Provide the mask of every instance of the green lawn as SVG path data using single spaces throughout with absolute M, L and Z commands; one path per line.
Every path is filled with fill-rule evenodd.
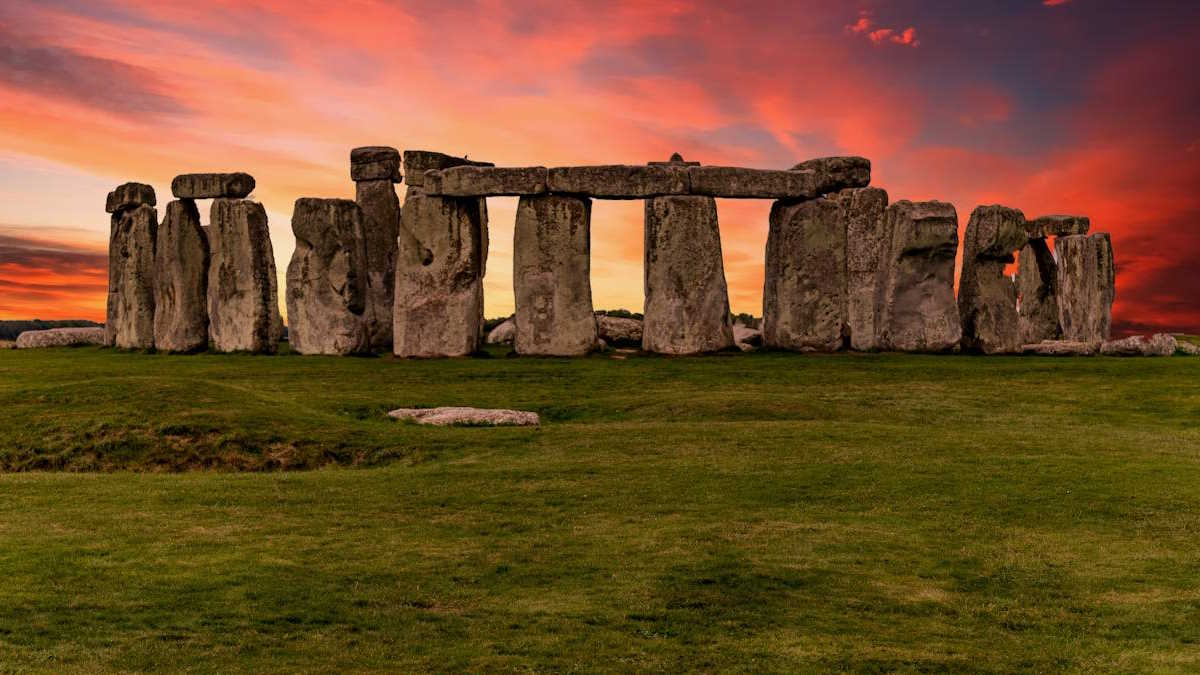
M 1195 671 L 1200 668 L 1200 358 L 1153 359 L 750 354 L 700 358 L 476 359 L 412 362 L 367 358 L 146 355 L 82 349 L 0 351 L 0 657 L 0 671 L 92 672 L 161 669 L 211 672 L 424 670 L 647 671 Z M 540 411 L 544 426 L 534 429 L 436 429 L 392 422 L 382 414 L 392 407 L 449 404 L 513 407 Z M 311 471 L 232 471 L 310 467 Z

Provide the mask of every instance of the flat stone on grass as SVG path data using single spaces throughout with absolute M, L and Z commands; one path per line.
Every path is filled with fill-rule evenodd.
M 490 409 L 467 407 L 438 407 L 436 408 L 403 408 L 390 411 L 387 416 L 399 420 L 409 420 L 421 425 L 448 426 L 539 426 L 540 422 L 538 414 L 533 412 L 504 409 Z

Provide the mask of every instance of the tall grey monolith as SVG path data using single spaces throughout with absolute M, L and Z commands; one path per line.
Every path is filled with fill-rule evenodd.
M 566 195 L 521 196 L 517 209 L 514 236 L 515 350 L 521 354 L 568 356 L 586 354 L 597 347 L 597 324 L 593 309 L 590 281 L 590 225 L 591 203 L 589 199 Z
M 887 247 L 882 255 L 876 291 L 876 326 L 879 348 L 886 350 L 924 352 L 948 351 L 957 348 L 961 339 L 961 328 L 954 290 L 954 272 L 958 241 L 956 212 L 952 204 L 937 201 L 915 202 L 903 200 L 892 204 L 884 212 L 882 223 Z
M 356 202 L 342 199 L 301 198 L 294 203 L 292 227 L 296 240 L 296 247 L 287 270 L 286 303 L 290 325 L 289 343 L 292 350 L 302 354 L 346 355 L 370 351 L 365 311 L 368 292 L 363 212 Z
M 205 350 L 209 342 L 209 328 L 207 304 L 207 278 L 210 261 L 209 244 L 193 199 L 180 199 L 169 203 L 157 233 L 155 260 L 155 324 L 154 339 L 156 350 L 188 353 Z
M 254 353 L 275 353 L 281 336 L 276 271 L 266 212 L 260 203 L 242 199 L 218 198 L 211 205 L 209 234 L 210 260 L 208 279 L 208 308 L 211 339 L 216 350 L 223 352 L 244 351 Z
M 104 340 L 106 345 L 132 349 L 154 349 L 155 293 L 154 273 L 156 240 L 158 226 L 154 192 L 149 185 L 128 182 L 109 193 L 107 210 L 111 213 L 109 248 L 109 276 Z
M 363 211 L 363 237 L 365 241 L 366 261 L 365 271 L 366 293 L 364 316 L 370 347 L 374 351 L 393 351 L 393 314 L 397 245 L 400 222 L 400 208 L 394 185 L 402 181 L 400 153 L 394 148 L 379 146 L 356 148 L 351 151 L 351 176 L 356 186 L 356 201 Z
M 1017 290 L 1013 280 L 1004 273 L 1005 267 L 1016 260 L 1012 254 L 1028 242 L 1024 213 L 1018 210 L 998 205 L 977 206 L 972 212 L 964 235 L 962 267 L 959 284 L 958 305 L 962 331 L 962 345 L 964 349 L 988 354 L 1020 352 L 1022 346 L 1017 309 Z
M 1022 345 L 1037 344 L 1047 340 L 1059 340 L 1061 336 L 1057 283 L 1057 264 L 1045 238 L 1038 237 L 1029 240 L 1019 253 L 1017 278 L 1018 306 L 1018 328 Z
M 1111 308 L 1114 298 L 1115 270 L 1111 240 L 1107 232 L 1089 235 L 1075 235 L 1059 237 L 1055 241 L 1058 263 L 1059 319 L 1064 339 L 1092 343 L 1108 340 L 1111 326 Z

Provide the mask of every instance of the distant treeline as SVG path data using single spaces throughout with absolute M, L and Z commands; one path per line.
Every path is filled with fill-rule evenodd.
M 92 321 L 84 320 L 55 320 L 47 321 L 35 319 L 31 320 L 0 320 L 0 340 L 15 340 L 20 333 L 32 330 L 40 330 L 63 327 L 91 327 L 103 325 Z

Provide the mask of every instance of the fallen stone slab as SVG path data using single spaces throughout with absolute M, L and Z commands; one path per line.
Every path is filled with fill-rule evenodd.
M 467 407 L 438 407 L 436 408 L 403 408 L 390 411 L 387 416 L 399 420 L 409 420 L 423 425 L 446 426 L 540 426 L 540 417 L 534 412 L 505 409 L 490 409 Z
M 1177 339 L 1177 350 L 1188 356 L 1200 356 L 1200 345 L 1187 341 L 1188 340 Z
M 574 194 L 605 199 L 643 199 L 667 195 L 688 195 L 688 177 L 686 168 L 671 166 L 598 165 L 591 166 L 557 167 L 548 170 L 548 186 L 550 191 L 556 193 Z
M 647 200 L 645 206 L 643 349 L 652 352 L 677 355 L 719 351 L 734 346 L 727 288 L 723 267 L 717 210 L 714 198 L 695 196 L 669 196 Z
M 640 349 L 643 337 L 643 322 L 636 319 L 610 316 L 603 314 L 597 314 L 596 318 L 599 338 L 610 346 L 615 348 L 619 347 Z
M 1090 228 L 1090 220 L 1087 216 L 1069 215 L 1046 215 L 1027 221 L 1026 226 L 1027 235 L 1031 239 L 1045 238 L 1051 236 L 1058 237 L 1062 236 L 1083 235 L 1088 233 Z
M 395 148 L 384 146 L 365 146 L 352 149 L 350 157 L 351 169 L 351 179 L 356 182 L 363 181 L 383 180 L 393 183 L 399 183 L 404 179 L 401 171 L 402 159 L 399 151 Z
M 153 188 L 148 185 L 134 182 L 130 182 L 121 185 L 108 193 L 106 201 L 106 212 L 111 214 L 143 205 L 150 206 L 156 206 L 156 196 Z
M 480 162 L 444 154 L 439 152 L 406 150 L 403 154 L 403 161 L 405 181 L 409 187 L 423 188 L 425 173 L 431 170 L 442 170 L 458 166 L 470 166 L 489 167 L 495 165 L 489 162 Z
M 172 193 L 177 199 L 244 198 L 252 192 L 256 185 L 255 179 L 247 173 L 236 172 L 234 173 L 200 173 L 179 175 L 174 178 L 171 185 Z
M 763 342 L 763 335 L 761 330 L 749 327 L 739 322 L 733 324 L 732 329 L 735 345 L 742 351 L 752 351 L 762 346 Z
M 74 327 L 27 331 L 20 333 L 13 346 L 19 349 L 93 345 L 103 345 L 105 341 L 105 331 L 102 326 L 95 327 Z
M 1111 240 L 1107 232 L 1089 235 L 1074 235 L 1058 237 L 1055 241 L 1059 311 L 1059 321 L 1064 339 L 1100 342 L 1108 339 L 1111 327 L 1111 311 L 1115 289 L 1115 270 Z
M 1172 356 L 1176 352 L 1179 343 L 1174 337 L 1168 334 L 1159 333 L 1147 338 L 1139 335 L 1116 340 L 1104 341 L 1100 348 L 1100 353 L 1105 355 L 1122 356 Z
M 514 233 L 514 249 L 515 351 L 520 354 L 564 356 L 583 355 L 597 348 L 597 325 L 593 309 L 590 278 L 590 227 L 591 203 L 589 199 L 568 195 L 523 196 L 518 203 Z
M 488 334 L 486 341 L 489 344 L 513 344 L 516 329 L 514 320 L 511 318 L 501 323 L 492 329 Z
M 0 340 L 0 350 L 16 349 L 17 347 L 16 342 L 11 340 Z
M 286 301 L 289 319 L 289 344 L 299 354 L 347 355 L 369 351 L 369 342 L 363 314 L 367 299 L 366 254 L 363 236 L 363 213 L 356 202 L 342 199 L 301 198 L 295 201 L 291 225 L 296 239 L 296 247 L 287 271 Z
M 828 181 L 839 184 L 844 184 L 844 187 L 864 187 L 870 184 L 871 176 L 871 162 L 867 158 L 855 156 L 836 156 L 830 157 L 816 158 L 804 161 L 792 167 L 792 171 L 812 171 L 819 175 L 825 176 Z
M 155 300 L 154 343 L 157 350 L 173 352 L 194 352 L 206 349 L 209 341 L 209 326 L 207 306 L 207 279 L 210 256 L 207 236 L 200 223 L 200 218 L 195 202 L 189 199 L 172 201 L 167 205 L 164 218 L 158 229 L 155 256 Z
M 528 196 L 544 194 L 548 189 L 548 170 L 544 167 L 489 167 L 463 166 L 437 171 L 427 171 L 423 188 L 426 194 L 433 195 L 466 197 L 475 196 Z
M 209 230 L 210 258 L 207 301 L 210 324 L 210 336 L 217 351 L 226 352 L 275 353 L 282 335 L 282 322 L 279 310 L 276 270 L 266 211 L 261 204 L 248 200 L 219 198 L 212 201 Z
M 1013 254 L 1028 242 L 1025 230 L 1025 219 L 1022 211 L 999 205 L 977 206 L 972 212 L 964 235 L 962 268 L 959 282 L 958 305 L 962 329 L 963 349 L 988 354 L 1019 352 L 1022 346 L 1017 307 L 1017 290 L 1012 280 L 1004 272 L 1006 266 L 1015 260 Z
M 1046 340 L 1036 343 L 1022 345 L 1022 351 L 1027 354 L 1054 356 L 1088 356 L 1097 354 L 1101 346 L 1097 343 L 1091 343 L 1079 341 Z
M 1059 322 L 1059 310 L 1057 280 L 1057 263 L 1044 238 L 1030 239 L 1020 252 L 1018 259 L 1018 271 L 1016 279 L 1018 299 L 1018 330 L 1022 344 L 1038 343 L 1048 340 L 1058 340 L 1062 334 Z
M 958 349 L 962 333 L 954 287 L 954 271 L 958 245 L 956 210 L 952 204 L 937 201 L 917 202 L 903 200 L 892 204 L 885 210 L 882 220 L 888 247 L 883 255 L 877 284 L 876 321 L 879 349 L 909 352 L 943 352 Z
M 155 296 L 155 252 L 158 225 L 156 208 L 142 204 L 132 208 L 122 208 L 112 215 L 109 245 L 109 276 L 105 328 L 105 344 L 126 349 L 150 349 L 154 348 Z

